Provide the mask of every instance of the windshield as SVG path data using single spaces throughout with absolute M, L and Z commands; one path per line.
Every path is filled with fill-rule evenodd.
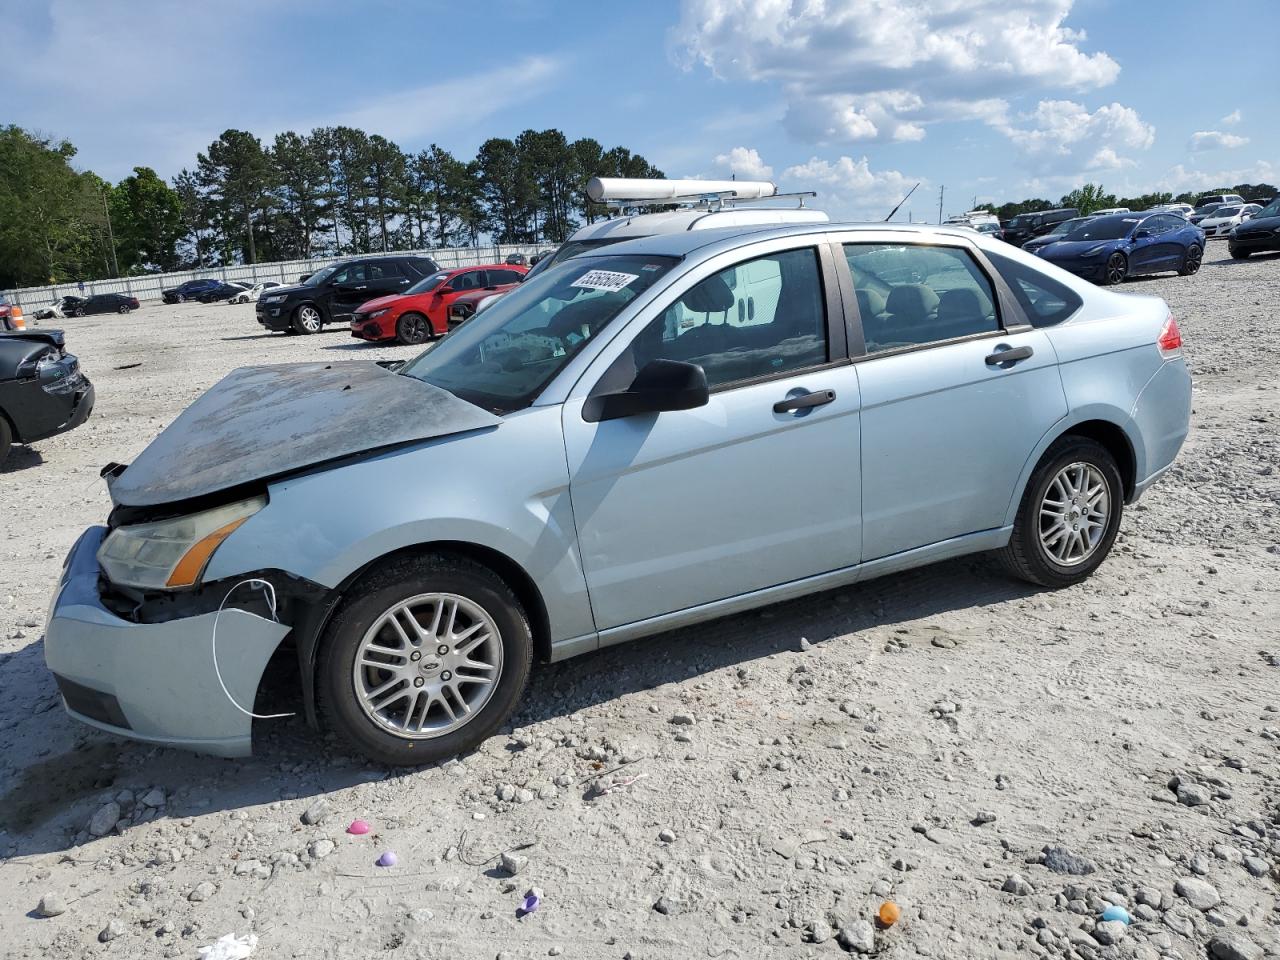
M 405 295 L 419 294 L 429 292 L 439 286 L 446 280 L 449 275 L 447 271 L 440 271 L 426 277 L 409 287 L 404 292 Z
M 1211 214 L 1223 204 L 1219 203 L 1212 203 L 1197 208 L 1193 213 L 1203 216 L 1207 216 Z
M 600 333 L 618 313 L 671 268 L 674 258 L 642 255 L 584 256 L 545 271 L 524 283 L 403 367 L 400 372 L 448 390 L 459 397 L 500 415 L 528 407 L 543 389 L 592 337 Z
M 1070 230 L 1064 239 L 1069 242 L 1113 240 L 1127 237 L 1141 218 L 1125 216 L 1108 216 L 1081 222 Z
M 1280 217 L 1280 197 L 1273 200 L 1255 214 L 1255 219 L 1259 218 L 1274 217 Z
M 301 283 L 305 286 L 316 286 L 324 282 L 335 273 L 341 264 L 336 264 L 323 268 L 310 275 L 306 280 Z
M 1013 228 L 1020 228 L 1029 226 L 1039 219 L 1039 214 L 1023 214 L 1014 217 L 1010 223 Z
M 1215 209 L 1211 212 L 1211 217 L 1215 218 L 1222 217 L 1233 217 L 1241 211 L 1241 207 L 1236 204 L 1231 206 L 1222 206 Z
M 1091 218 L 1077 218 L 1065 221 L 1057 225 L 1045 235 L 1045 237 L 1056 236 L 1060 237 L 1068 232 L 1075 227 L 1081 224 L 1087 223 Z

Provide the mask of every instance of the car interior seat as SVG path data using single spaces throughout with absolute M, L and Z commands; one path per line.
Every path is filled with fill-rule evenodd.
M 892 288 L 886 301 L 886 310 L 889 316 L 885 326 L 885 336 L 876 340 L 881 343 L 885 342 L 915 344 L 927 342 L 933 338 L 930 327 L 935 319 L 940 297 L 930 288 L 922 284 L 903 284 Z
M 943 292 L 940 296 L 937 311 L 937 331 L 935 338 L 944 339 L 984 332 L 994 329 L 990 302 L 975 289 L 962 288 Z

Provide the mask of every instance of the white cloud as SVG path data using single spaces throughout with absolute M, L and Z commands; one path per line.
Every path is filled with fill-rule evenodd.
M 827 212 L 835 219 L 861 219 L 882 220 L 921 178 L 906 175 L 896 170 L 873 171 L 866 156 L 856 159 L 846 155 L 832 161 L 814 157 L 805 163 L 792 166 L 782 172 L 781 177 L 786 189 L 797 190 L 814 189 L 819 195 L 814 206 Z
M 773 176 L 773 168 L 764 162 L 756 149 L 738 146 L 733 148 L 726 154 L 717 155 L 714 160 L 715 165 L 727 172 L 749 180 L 770 180 Z
M 1185 191 L 1206 192 L 1221 188 L 1229 188 L 1238 184 L 1276 183 L 1280 178 L 1280 165 L 1263 160 L 1249 166 L 1223 170 L 1202 170 L 1178 164 L 1153 180 L 1153 189 L 1170 190 L 1176 193 Z
M 1241 136 L 1219 131 L 1198 131 L 1192 134 L 1187 147 L 1193 152 L 1215 149 L 1232 149 L 1247 145 L 1250 141 L 1248 137 Z
M 1234 125 L 1239 123 L 1242 118 L 1241 110 L 1237 109 L 1221 118 L 1220 122 L 1225 125 Z
M 1091 112 L 1080 103 L 1063 100 L 1041 100 L 1033 113 L 1010 120 L 993 119 L 992 126 L 1011 140 L 1025 164 L 1038 177 L 1068 176 L 1085 171 L 1115 170 L 1134 165 L 1134 161 L 1120 151 L 1145 150 L 1154 143 L 1155 127 L 1144 121 L 1136 111 L 1119 103 L 1112 103 Z
M 786 126 L 792 134 L 807 142 L 906 141 L 923 139 L 927 123 L 950 119 L 988 118 L 1007 109 L 1006 91 L 1052 87 L 1084 91 L 1114 82 L 1120 67 L 1106 52 L 1088 53 L 1079 48 L 1085 34 L 1063 25 L 1074 0 L 943 0 L 925 5 L 911 0 L 684 0 L 681 21 L 669 34 L 678 59 L 688 68 L 699 63 L 721 78 L 779 84 L 787 100 Z

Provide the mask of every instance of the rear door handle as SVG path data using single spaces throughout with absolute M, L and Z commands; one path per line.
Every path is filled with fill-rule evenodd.
M 1007 364 L 1011 365 L 1019 361 L 1031 358 L 1034 352 L 1032 346 L 1024 345 L 1014 348 L 998 349 L 985 358 L 986 364 L 990 366 L 1003 366 Z
M 832 402 L 837 398 L 834 390 L 821 390 L 786 398 L 773 404 L 773 412 L 778 413 L 786 413 L 825 405 Z

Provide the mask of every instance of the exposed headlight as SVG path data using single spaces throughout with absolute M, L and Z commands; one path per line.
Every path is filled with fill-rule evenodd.
M 267 497 L 259 496 L 184 517 L 117 528 L 105 540 L 98 552 L 98 561 L 109 580 L 116 584 L 142 589 L 157 590 L 191 586 L 198 583 L 210 558 L 220 544 L 239 526 L 266 505 Z

